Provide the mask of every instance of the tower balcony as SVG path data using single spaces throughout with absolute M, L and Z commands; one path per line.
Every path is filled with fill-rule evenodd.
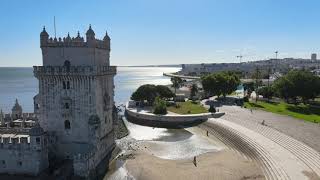
M 92 76 L 111 75 L 115 75 L 116 73 L 116 66 L 67 66 L 33 66 L 33 70 L 35 77 L 46 76 L 64 75 L 67 76 Z

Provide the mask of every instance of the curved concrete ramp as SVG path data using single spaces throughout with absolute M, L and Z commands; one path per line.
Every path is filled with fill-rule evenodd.
M 228 145 L 235 148 L 246 156 L 260 164 L 264 172 L 267 179 L 285 179 L 299 180 L 320 179 L 320 154 L 308 146 L 292 138 L 273 129 L 261 125 L 257 123 L 243 124 L 240 125 L 223 119 L 210 119 L 199 126 L 216 135 L 217 137 Z

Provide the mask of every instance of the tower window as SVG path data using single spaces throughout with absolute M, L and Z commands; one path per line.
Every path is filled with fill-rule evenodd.
M 39 144 L 40 144 L 40 138 L 38 136 L 36 139 L 36 143 Z
M 69 109 L 69 103 L 65 103 L 65 109 Z
M 65 120 L 64 125 L 66 130 L 71 129 L 70 121 L 69 120 Z
M 63 81 L 63 89 L 66 89 L 66 83 L 67 82 Z
M 70 83 L 71 82 L 67 81 L 67 89 L 70 89 Z
M 20 166 L 22 166 L 22 161 L 18 161 L 18 166 L 22 167 Z

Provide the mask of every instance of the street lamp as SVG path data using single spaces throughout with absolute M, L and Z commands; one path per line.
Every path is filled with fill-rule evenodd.
M 239 56 L 235 56 L 240 59 L 240 64 L 242 61 L 242 57 L 244 56 L 240 55 Z

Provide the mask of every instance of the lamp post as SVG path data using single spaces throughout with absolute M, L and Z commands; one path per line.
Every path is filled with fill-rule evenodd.
M 275 58 L 277 61 L 278 51 L 275 51 L 276 58 Z
M 244 56 L 240 55 L 239 56 L 235 56 L 240 59 L 240 64 L 242 61 L 242 57 Z

